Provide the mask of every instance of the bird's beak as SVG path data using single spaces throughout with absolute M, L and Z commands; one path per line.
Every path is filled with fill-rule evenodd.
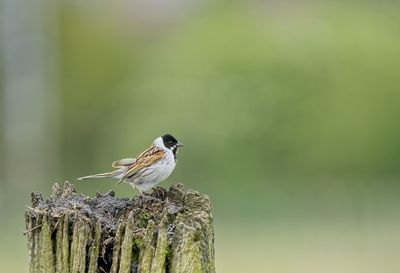
M 184 146 L 183 143 L 182 143 L 178 141 L 179 142 L 175 145 L 178 147 L 180 147 Z

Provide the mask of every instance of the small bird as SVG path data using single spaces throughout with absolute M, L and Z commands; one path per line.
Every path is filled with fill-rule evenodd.
M 136 158 L 126 158 L 115 161 L 112 163 L 112 167 L 117 169 L 117 170 L 110 172 L 91 175 L 78 178 L 80 180 L 91 178 L 114 178 L 119 180 L 117 184 L 124 182 L 129 183 L 133 188 L 137 188 L 142 196 L 146 197 L 143 192 L 155 186 L 169 177 L 175 168 L 177 162 L 176 157 L 178 148 L 184 145 L 170 134 L 166 134 L 157 138 L 153 142 L 151 147 L 142 153 Z

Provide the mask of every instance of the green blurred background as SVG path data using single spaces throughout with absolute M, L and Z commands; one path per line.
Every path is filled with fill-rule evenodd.
M 179 164 L 174 173 L 162 186 L 180 182 L 191 188 L 208 194 L 213 200 L 217 272 L 332 273 L 399 273 L 400 231 L 400 125 L 400 24 L 398 1 L 189 1 L 177 0 L 99 1 L 1 0 L 0 73 L 0 153 L 0 248 L 0 272 L 27 272 L 28 255 L 25 241 L 23 211 L 30 202 L 30 191 L 42 191 L 47 197 L 53 183 L 68 180 L 74 183 L 78 190 L 90 196 L 113 188 L 120 197 L 137 194 L 127 185 L 115 186 L 112 180 L 76 181 L 76 177 L 110 169 L 113 160 L 137 154 L 150 145 L 154 138 L 169 131 L 186 144 L 179 154 Z

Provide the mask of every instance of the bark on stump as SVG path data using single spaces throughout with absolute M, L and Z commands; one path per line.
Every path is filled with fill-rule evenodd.
M 45 202 L 40 193 L 32 193 L 32 205 L 25 212 L 30 262 L 29 267 L 30 273 L 149 273 L 215 273 L 213 222 L 211 212 L 211 204 L 208 196 L 191 190 L 185 191 L 181 184 L 171 186 L 169 190 L 159 187 L 155 189 L 151 195 L 155 200 L 144 201 L 140 195 L 132 199 L 116 197 L 113 191 L 90 198 L 76 192 L 72 184 L 66 182 L 62 190 L 56 183 L 50 198 Z

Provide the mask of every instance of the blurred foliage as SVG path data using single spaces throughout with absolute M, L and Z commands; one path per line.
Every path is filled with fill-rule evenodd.
M 235 237 L 250 226 L 263 228 L 266 223 L 283 220 L 286 228 L 293 225 L 331 223 L 356 226 L 353 236 L 358 228 L 387 221 L 389 226 L 398 226 L 390 221 L 400 207 L 398 178 L 400 174 L 400 128 L 397 123 L 400 112 L 399 72 L 400 46 L 398 4 L 394 2 L 363 2 L 325 1 L 314 3 L 248 2 L 189 4 L 167 19 L 147 18 L 143 21 L 135 17 L 141 11 L 133 11 L 121 4 L 119 8 L 106 4 L 96 7 L 60 2 L 58 18 L 59 37 L 61 138 L 61 172 L 49 180 L 47 184 L 109 169 L 112 160 L 138 154 L 149 145 L 154 138 L 166 132 L 176 135 L 185 145 L 178 155 L 179 164 L 174 174 L 162 186 L 177 182 L 209 194 L 214 202 L 218 237 L 227 244 L 232 239 L 224 233 L 229 227 L 237 229 Z M 92 196 L 96 190 L 105 191 L 113 187 L 113 181 L 76 182 L 79 189 Z M 133 194 L 130 187 L 123 185 L 114 189 L 121 195 L 129 196 Z M 285 268 L 278 272 L 290 272 L 290 268 Z
M 74 177 L 91 170 L 107 168 L 110 160 L 140 152 L 155 137 L 165 132 L 171 132 L 187 143 L 180 155 L 180 163 L 173 180 L 178 180 L 216 196 L 225 193 L 233 197 L 244 191 L 250 193 L 256 189 L 258 195 L 269 194 L 271 188 L 279 190 L 276 179 L 280 177 L 298 184 L 295 180 L 302 180 L 301 187 L 311 178 L 340 178 L 349 180 L 366 179 L 388 179 L 399 176 L 400 127 L 396 126 L 400 101 L 398 69 L 400 58 L 400 40 L 395 22 L 397 15 L 390 5 L 384 6 L 371 3 L 363 5 L 327 3 L 313 6 L 278 6 L 258 4 L 200 9 L 167 25 L 151 25 L 144 29 L 135 24 L 127 25 L 126 20 L 107 15 L 107 11 L 83 12 L 68 5 L 62 9 L 60 25 L 62 66 L 63 158 L 64 177 Z M 245 205 L 254 201 L 250 199 L 239 205 Z

